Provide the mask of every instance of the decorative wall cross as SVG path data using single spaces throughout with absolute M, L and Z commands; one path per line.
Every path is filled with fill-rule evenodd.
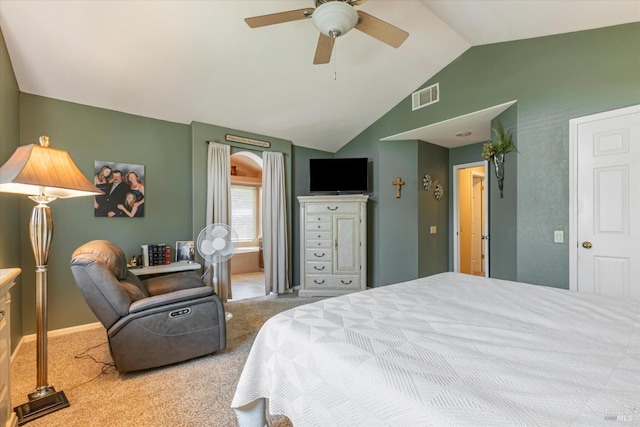
M 400 177 L 396 177 L 398 178 L 391 184 L 396 186 L 396 198 L 400 198 L 401 196 L 401 186 L 406 184 L 402 181 Z

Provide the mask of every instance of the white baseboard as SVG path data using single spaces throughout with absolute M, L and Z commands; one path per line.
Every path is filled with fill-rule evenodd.
M 99 322 L 87 324 L 72 327 L 54 330 L 47 333 L 47 338 L 65 335 L 77 332 L 94 329 L 101 328 L 104 326 Z M 36 340 L 36 334 L 29 334 L 22 337 L 18 343 L 11 356 L 12 363 L 15 356 L 16 356 L 23 343 L 32 342 Z

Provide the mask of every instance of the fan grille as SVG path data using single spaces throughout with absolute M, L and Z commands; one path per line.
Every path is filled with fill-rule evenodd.
M 201 230 L 198 236 L 196 245 L 198 252 L 203 259 L 212 263 L 221 263 L 226 261 L 233 256 L 238 240 L 237 234 L 234 229 L 225 224 L 220 223 L 216 223 L 208 226 Z

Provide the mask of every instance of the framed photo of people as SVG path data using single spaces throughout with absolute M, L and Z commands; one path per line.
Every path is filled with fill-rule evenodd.
M 145 217 L 145 170 L 144 165 L 95 160 L 94 165 L 94 184 L 105 194 L 94 197 L 94 209 L 95 217 L 107 217 L 111 218 L 118 217 L 130 218 Z
M 195 257 L 194 248 L 194 241 L 176 241 L 176 262 L 193 262 Z

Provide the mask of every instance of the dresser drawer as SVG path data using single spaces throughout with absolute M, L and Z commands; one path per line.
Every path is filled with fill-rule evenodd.
M 305 287 L 308 289 L 321 289 L 344 290 L 359 290 L 360 286 L 360 281 L 359 276 L 342 276 L 328 275 L 306 274 L 306 280 Z
M 306 230 L 309 231 L 329 231 L 329 233 L 332 229 L 332 222 L 307 222 L 306 225 Z
M 306 260 L 311 261 L 317 261 L 332 262 L 332 250 L 319 248 L 317 249 L 306 249 Z
M 319 204 L 313 203 L 315 204 L 308 204 L 306 208 L 308 214 L 307 217 L 308 217 L 313 213 L 319 214 L 320 213 L 358 213 L 360 204 L 358 203 L 325 203 Z
M 327 249 L 331 248 L 332 244 L 332 240 L 307 240 L 306 243 L 305 247 L 308 249 L 323 248 Z
M 326 240 L 331 241 L 332 239 L 332 232 L 330 231 L 322 231 L 310 230 L 312 231 L 307 231 L 306 235 L 306 239 L 317 240 Z
M 332 220 L 332 215 L 330 214 L 325 214 L 317 213 L 315 214 L 307 214 L 306 218 L 307 222 L 331 222 Z
M 307 261 L 305 265 L 305 269 L 306 273 L 311 274 L 332 274 L 332 262 L 321 262 Z
M 358 290 L 360 287 L 360 276 L 342 275 L 344 276 L 333 276 L 333 286 L 337 289 L 341 289 Z

